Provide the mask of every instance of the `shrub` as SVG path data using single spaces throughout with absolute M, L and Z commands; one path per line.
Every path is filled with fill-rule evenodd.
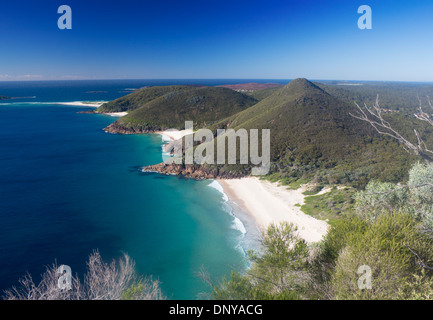
M 126 254 L 117 262 L 113 260 L 109 265 L 103 261 L 98 251 L 94 251 L 89 257 L 87 264 L 87 270 L 83 284 L 77 276 L 72 276 L 71 289 L 59 289 L 58 282 L 60 276 L 58 272 L 58 266 L 54 264 L 46 269 L 39 284 L 34 283 L 32 276 L 28 274 L 19 280 L 20 287 L 13 287 L 12 289 L 5 291 L 4 299 L 11 300 L 118 300 L 122 299 L 135 300 L 155 300 L 164 299 L 158 281 L 154 281 L 150 279 L 141 277 L 136 273 L 135 264 L 131 258 Z
M 429 264 L 433 259 L 432 240 L 425 235 L 419 232 L 418 224 L 412 215 L 392 212 L 380 216 L 362 233 L 358 233 L 357 237 L 346 237 L 347 242 L 339 253 L 334 272 L 331 280 L 334 298 L 339 299 L 399 299 L 404 295 L 408 296 L 412 295 L 410 284 L 413 279 L 413 275 L 421 275 L 421 264 Z M 372 288 L 361 290 L 358 286 L 358 280 L 360 276 L 357 272 L 361 265 L 366 265 L 371 268 L 372 280 Z
M 406 187 L 384 182 L 370 181 L 367 185 L 364 191 L 357 192 L 354 197 L 355 201 L 355 211 L 364 219 L 370 222 L 372 222 L 379 216 L 385 212 L 389 212 L 391 210 L 404 208 L 408 201 L 409 195 Z
M 213 297 L 217 299 L 295 299 L 299 297 L 309 281 L 309 251 L 305 241 L 301 240 L 296 234 L 296 228 L 291 224 L 284 222 L 279 225 L 271 225 L 263 236 L 263 253 L 260 255 L 250 252 L 250 257 L 253 264 L 246 274 L 232 273 L 230 280 L 224 279 L 220 285 L 214 286 Z

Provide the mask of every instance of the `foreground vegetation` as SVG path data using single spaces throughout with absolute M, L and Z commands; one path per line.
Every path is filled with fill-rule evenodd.
M 82 281 L 76 276 L 70 275 L 68 283 L 61 281 L 59 271 L 59 266 L 55 264 L 46 268 L 41 280 L 39 283 L 35 283 L 31 275 L 28 274 L 19 280 L 20 285 L 4 292 L 3 299 L 12 300 L 157 300 L 164 299 L 158 281 L 142 277 L 137 274 L 134 261 L 126 254 L 122 258 L 117 261 L 113 261 L 109 264 L 103 261 L 98 251 L 96 251 L 89 256 L 87 264 L 87 272 L 84 277 L 84 281 Z
M 414 165 L 409 173 L 408 185 L 371 181 L 363 191 L 356 192 L 353 197 L 354 201 L 353 214 L 346 214 L 332 221 L 330 230 L 324 240 L 316 245 L 310 246 L 297 236 L 295 227 L 290 224 L 272 225 L 263 236 L 263 253 L 249 252 L 252 266 L 245 274 L 233 272 L 230 279 L 225 279 L 219 284 L 212 284 L 214 298 L 219 299 L 382 299 L 433 299 L 433 163 L 419 162 Z M 365 273 L 367 269 L 371 277 L 371 285 L 365 285 Z M 328 200 L 342 194 L 335 194 L 331 192 L 327 194 Z M 326 208 L 318 208 L 317 212 L 326 215 Z

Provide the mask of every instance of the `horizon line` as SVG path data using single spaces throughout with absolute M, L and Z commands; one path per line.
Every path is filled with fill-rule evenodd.
M 433 80 L 368 80 L 346 79 L 313 79 L 305 77 L 285 78 L 232 78 L 227 78 L 101 78 L 85 79 L 87 78 L 79 79 L 44 79 L 8 80 L 0 80 L 0 83 L 15 82 L 50 82 L 73 81 L 120 81 L 141 80 L 145 81 L 164 80 L 217 80 L 266 80 L 291 81 L 300 78 L 304 78 L 310 81 L 330 81 L 353 82 L 388 82 L 411 83 L 433 83 Z

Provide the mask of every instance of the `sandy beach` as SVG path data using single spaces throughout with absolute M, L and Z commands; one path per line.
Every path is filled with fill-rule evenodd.
M 56 104 L 64 105 L 77 106 L 82 106 L 99 108 L 101 105 L 105 103 L 104 101 L 90 102 L 74 101 L 76 102 L 57 102 Z M 102 113 L 113 117 L 122 117 L 128 114 L 128 112 L 109 112 L 107 113 Z
M 94 107 L 98 108 L 99 107 L 103 104 L 105 103 L 105 101 L 89 102 L 77 101 L 73 101 L 75 102 L 58 102 L 55 104 L 66 105 L 81 106 Z
M 115 117 L 122 117 L 128 114 L 127 112 L 112 112 L 110 113 L 104 113 L 104 114 Z
M 302 187 L 296 190 L 290 190 L 283 186 L 267 181 L 260 180 L 256 177 L 245 177 L 247 178 L 237 179 L 218 180 L 229 198 L 244 209 L 256 222 L 259 228 L 263 231 L 272 223 L 277 223 L 285 221 L 290 222 L 297 226 L 299 236 L 309 243 L 320 241 L 326 235 L 329 226 L 325 221 L 316 219 L 302 212 L 298 205 L 303 205 L 305 195 L 301 194 L 306 190 Z
M 167 129 L 169 130 L 155 132 L 155 133 L 160 134 L 169 138 L 170 140 L 175 141 L 180 139 L 186 135 L 194 133 L 192 129 L 181 130 L 171 129 Z

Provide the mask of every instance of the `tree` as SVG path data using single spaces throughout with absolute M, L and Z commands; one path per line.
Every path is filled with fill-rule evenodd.
M 358 191 L 355 195 L 355 210 L 359 216 L 368 221 L 373 222 L 378 216 L 388 213 L 393 210 L 410 214 L 421 221 L 426 229 L 431 232 L 433 228 L 433 163 L 423 162 L 416 162 L 409 171 L 409 180 L 407 185 L 399 184 L 395 184 L 384 182 L 370 181 L 367 185 L 364 191 Z
M 409 173 L 409 180 L 408 184 L 396 188 L 390 187 L 396 190 L 376 190 L 370 194 L 372 199 L 386 198 L 398 196 L 396 192 L 405 188 L 409 190 L 411 196 L 404 209 L 407 211 L 414 211 L 413 213 L 421 218 L 429 231 L 433 233 L 433 151 L 429 149 L 416 128 L 412 129 L 418 142 L 413 143 L 407 139 L 391 126 L 391 124 L 383 118 L 381 109 L 379 105 L 379 96 L 377 96 L 375 104 L 370 109 L 365 103 L 363 108 L 355 102 L 358 112 L 356 115 L 350 114 L 354 117 L 368 123 L 374 127 L 378 133 L 391 137 L 401 143 L 404 149 L 408 152 L 420 156 L 427 161 L 424 163 L 418 163 L 413 166 Z M 418 112 L 414 114 L 415 118 L 433 127 L 433 114 L 425 112 L 421 100 L 418 96 L 419 105 Z M 360 202 L 359 207 L 369 202 L 362 198 L 362 193 L 359 198 Z M 427 97 L 427 103 L 429 108 L 433 111 L 433 105 L 429 97 Z M 380 185 L 378 189 L 384 189 L 385 185 Z
M 259 254 L 251 252 L 249 254 L 252 264 L 251 268 L 244 274 L 233 272 L 230 280 L 224 279 L 220 285 L 216 286 L 213 285 L 213 297 L 217 299 L 292 299 L 299 298 L 300 294 L 306 289 L 310 281 L 309 266 L 310 264 L 309 257 L 310 252 L 305 241 L 299 238 L 296 233 L 296 228 L 291 224 L 284 222 L 278 225 L 272 224 L 263 235 L 263 252 Z
M 358 113 L 354 115 L 355 114 L 349 113 L 353 117 L 366 122 L 375 128 L 378 133 L 391 137 L 401 143 L 404 149 L 410 153 L 421 156 L 428 161 L 432 161 L 433 151 L 428 148 L 417 130 L 413 129 L 415 135 L 417 139 L 417 143 L 413 143 L 401 135 L 398 131 L 394 129 L 388 121 L 383 118 L 381 109 L 379 105 L 379 96 L 377 96 L 376 101 L 372 108 L 369 108 L 365 103 L 363 108 L 361 107 L 355 102 Z M 421 99 L 418 98 L 419 102 L 418 113 L 413 114 L 416 118 L 432 126 L 433 126 L 433 118 L 431 114 L 425 112 L 423 108 Z M 429 97 L 427 97 L 429 108 L 433 110 L 433 106 Z
M 364 219 L 370 222 L 372 222 L 380 215 L 394 209 L 400 209 L 406 206 L 409 196 L 407 188 L 391 183 L 386 182 L 370 181 L 367 185 L 364 191 L 358 191 L 355 195 L 355 205 L 354 207 L 357 213 Z

